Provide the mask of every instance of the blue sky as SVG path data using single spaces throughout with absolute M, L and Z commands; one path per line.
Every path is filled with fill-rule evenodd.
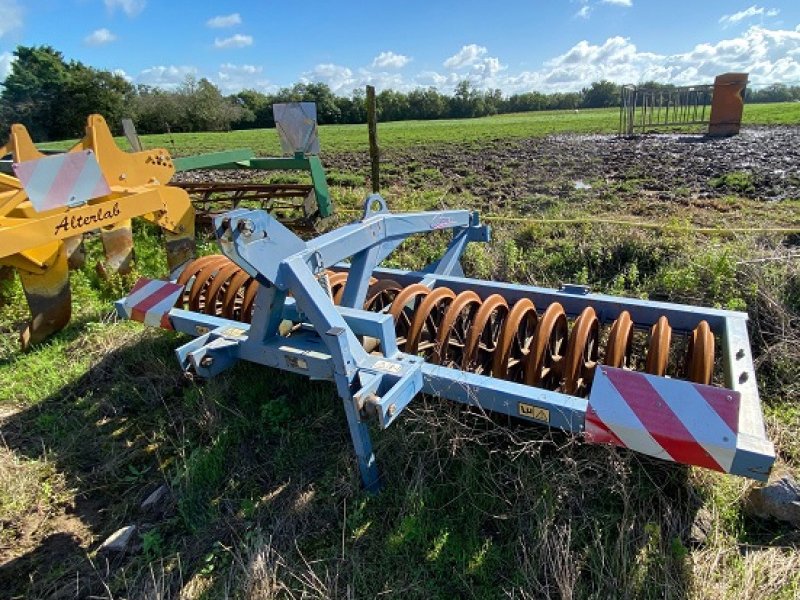
M 518 91 L 572 91 L 602 77 L 626 84 L 649 79 L 685 84 L 709 82 L 715 74 L 731 70 L 749 71 L 754 84 L 800 83 L 800 0 L 777 0 L 763 4 L 725 0 L 504 0 L 495 3 L 484 0 L 379 2 L 263 1 L 213 2 L 206 0 L 0 0 L 0 76 L 8 71 L 14 46 L 48 44 L 87 64 L 121 72 L 133 82 L 170 87 L 182 81 L 187 74 L 208 78 L 230 93 L 249 87 L 268 91 L 300 81 L 323 81 L 342 94 L 370 82 L 381 88 L 405 89 L 433 85 L 448 93 L 456 82 L 467 77 L 478 87 Z

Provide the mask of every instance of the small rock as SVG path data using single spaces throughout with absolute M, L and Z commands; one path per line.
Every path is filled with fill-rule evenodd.
M 141 504 L 141 510 L 147 512 L 156 510 L 161 504 L 167 495 L 168 489 L 166 485 L 162 484 L 151 493 Z
M 711 532 L 713 524 L 713 515 L 707 508 L 703 507 L 698 510 L 698 511 L 692 524 L 690 534 L 690 541 L 695 544 L 704 544 L 707 540 Z
M 135 533 L 137 529 L 135 525 L 129 525 L 119 529 L 106 539 L 101 545 L 98 550 L 99 552 L 116 553 L 123 553 L 127 551 L 131 545 Z
M 773 518 L 790 523 L 796 527 L 800 527 L 800 486 L 791 474 L 783 473 L 767 485 L 762 487 L 754 488 L 747 497 L 745 505 L 746 510 L 755 516 L 763 518 Z

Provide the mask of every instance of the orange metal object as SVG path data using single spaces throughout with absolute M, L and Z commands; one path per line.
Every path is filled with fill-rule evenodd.
M 739 134 L 742 120 L 744 103 L 744 94 L 748 81 L 748 73 L 727 73 L 715 77 L 708 136 L 729 136 Z

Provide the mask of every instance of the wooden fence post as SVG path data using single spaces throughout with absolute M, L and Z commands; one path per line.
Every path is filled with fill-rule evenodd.
M 377 115 L 375 90 L 374 86 L 366 85 L 366 100 L 367 118 L 369 134 L 369 147 L 371 166 L 371 171 L 372 189 L 373 193 L 379 193 L 380 189 L 379 170 L 379 158 L 380 154 L 377 136 Z

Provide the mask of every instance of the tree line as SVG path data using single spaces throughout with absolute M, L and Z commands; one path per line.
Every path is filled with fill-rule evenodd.
M 318 123 L 323 124 L 365 123 L 365 91 L 357 88 L 349 96 L 337 95 L 325 83 L 299 83 L 268 94 L 253 89 L 226 96 L 208 79 L 189 76 L 173 90 L 143 85 L 134 85 L 119 74 L 94 68 L 74 60 L 66 61 L 62 53 L 49 46 L 28 47 L 19 45 L 14 53 L 15 60 L 0 93 L 0 128 L 7 130 L 11 123 L 20 122 L 27 126 L 35 140 L 41 141 L 76 137 L 82 134 L 86 116 L 92 113 L 102 113 L 112 128 L 118 128 L 123 117 L 132 118 L 141 133 L 212 131 L 273 127 L 272 104 L 278 102 L 312 101 L 317 103 Z M 600 80 L 578 92 L 546 93 L 534 91 L 505 95 L 498 89 L 489 90 L 477 89 L 468 79 L 457 83 L 453 95 L 445 94 L 432 87 L 403 92 L 383 89 L 377 96 L 378 119 L 383 121 L 467 118 L 517 112 L 612 107 L 620 105 L 620 87 L 612 81 Z M 747 102 L 768 102 L 800 100 L 800 86 L 784 86 L 779 84 L 758 90 L 748 90 Z M 642 85 L 670 90 L 673 86 L 650 82 Z

